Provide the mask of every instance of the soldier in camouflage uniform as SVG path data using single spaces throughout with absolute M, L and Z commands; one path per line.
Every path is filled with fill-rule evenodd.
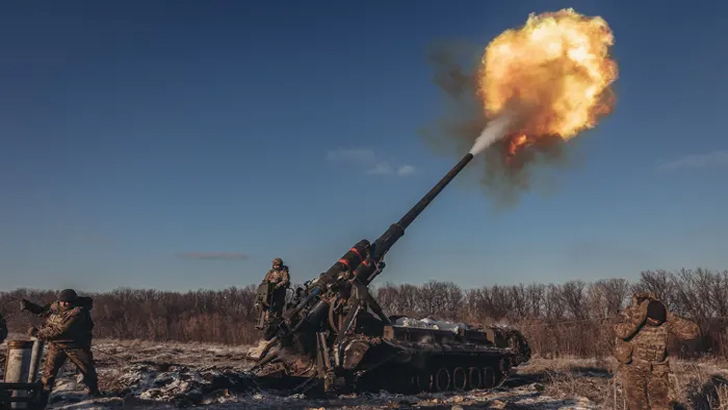
M 266 274 L 263 280 L 265 282 L 270 282 L 275 283 L 270 308 L 272 313 L 277 316 L 281 315 L 285 302 L 285 298 L 287 290 L 290 285 L 290 276 L 288 267 L 284 265 L 281 258 L 275 258 L 272 263 L 272 268 Z
M 94 396 L 101 396 L 98 387 L 98 378 L 91 349 L 93 323 L 90 312 L 94 303 L 90 297 L 79 297 L 73 289 L 67 289 L 61 292 L 57 301 L 45 306 L 40 306 L 26 300 L 22 299 L 22 308 L 36 315 L 47 318 L 45 324 L 41 329 L 31 328 L 29 334 L 47 342 L 46 358 L 42 370 L 42 376 L 41 381 L 43 386 L 42 397 L 43 403 L 47 403 L 58 372 L 68 358 L 83 376 L 83 381 L 87 388 L 87 392 Z
M 634 294 L 631 305 L 619 313 L 617 322 L 614 327 L 616 337 L 615 356 L 620 363 L 620 371 L 628 409 L 658 409 L 662 410 L 671 409 L 674 401 L 674 387 L 669 379 L 670 371 L 669 358 L 666 348 L 669 333 L 683 340 L 693 340 L 699 335 L 699 329 L 696 324 L 673 314 L 653 294 Z

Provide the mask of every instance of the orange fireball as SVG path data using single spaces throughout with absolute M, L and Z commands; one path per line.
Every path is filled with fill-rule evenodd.
M 523 134 L 516 134 L 511 137 L 508 142 L 507 153 L 509 157 L 515 156 L 519 148 L 529 145 L 529 141 L 527 135 Z
M 482 59 L 478 78 L 479 92 L 488 118 L 495 118 L 506 109 L 516 109 L 521 118 L 516 133 L 512 134 L 505 146 L 508 154 L 514 155 L 517 149 L 530 145 L 543 136 L 557 136 L 566 141 L 584 130 L 596 126 L 600 118 L 610 113 L 614 103 L 610 87 L 618 77 L 617 63 L 609 57 L 609 50 L 614 42 L 614 36 L 606 21 L 600 17 L 586 17 L 569 8 L 552 13 L 531 14 L 523 28 L 504 31 L 488 45 Z

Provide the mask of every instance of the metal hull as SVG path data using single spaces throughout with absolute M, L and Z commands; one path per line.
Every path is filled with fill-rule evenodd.
M 259 369 L 259 373 L 266 387 L 288 388 L 295 391 L 342 392 L 385 391 L 408 394 L 423 392 L 461 391 L 493 388 L 501 385 L 508 377 L 514 367 L 524 363 L 530 358 L 530 348 L 518 330 L 504 327 L 490 327 L 479 330 L 470 329 L 457 332 L 389 325 L 385 325 L 380 336 L 367 336 L 360 334 L 344 335 L 337 349 L 332 349 L 328 334 L 321 332 L 317 334 L 316 358 L 289 352 L 280 356 L 286 358 L 281 362 Z

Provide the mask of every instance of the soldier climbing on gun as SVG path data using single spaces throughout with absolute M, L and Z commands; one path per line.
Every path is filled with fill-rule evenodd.
M 272 268 L 266 274 L 263 280 L 264 283 L 268 283 L 270 287 L 272 287 L 270 296 L 270 305 L 269 310 L 273 317 L 280 317 L 284 307 L 287 290 L 290 285 L 290 277 L 288 267 L 284 265 L 281 258 L 275 258 L 272 263 Z
M 284 265 L 282 259 L 276 257 L 273 261 L 272 268 L 266 274 L 262 282 L 259 286 L 256 296 L 255 306 L 258 313 L 258 319 L 255 327 L 260 330 L 266 329 L 267 338 L 271 335 L 268 332 L 272 329 L 270 325 L 276 323 L 276 319 L 281 318 L 284 307 L 287 290 L 290 284 L 290 277 L 288 267 Z

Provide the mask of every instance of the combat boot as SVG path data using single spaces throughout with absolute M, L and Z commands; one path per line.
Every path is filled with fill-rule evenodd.
M 95 398 L 102 397 L 103 397 L 103 393 L 99 390 L 97 386 L 90 386 L 85 388 L 85 393 L 90 396 Z

